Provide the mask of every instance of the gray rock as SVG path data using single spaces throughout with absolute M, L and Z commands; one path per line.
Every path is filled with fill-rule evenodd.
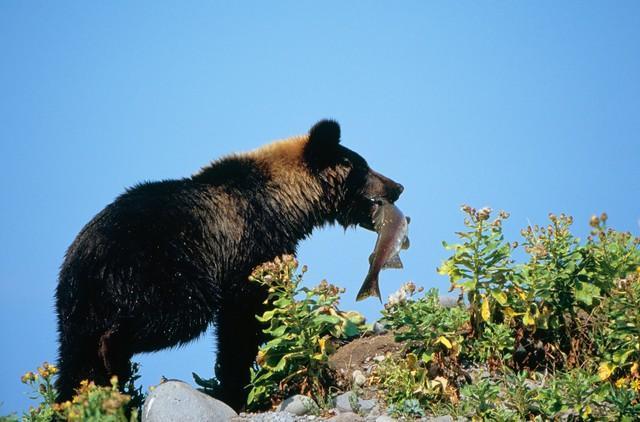
M 359 370 L 355 370 L 352 374 L 352 380 L 355 385 L 360 386 L 364 385 L 366 382 L 366 376 Z
M 452 416 L 448 415 L 444 415 L 444 416 L 433 417 L 428 419 L 429 422 L 454 422 L 454 418 Z
M 359 399 L 358 402 L 360 410 L 360 412 L 366 415 L 370 414 L 374 408 L 377 408 L 377 400 L 373 399 Z
M 312 420 L 306 417 L 308 419 L 301 418 L 297 416 L 287 412 L 265 412 L 263 413 L 242 413 L 237 417 L 234 418 L 230 421 L 235 422 L 294 422 L 302 420 Z
M 224 403 L 196 390 L 188 384 L 181 381 L 168 381 L 157 386 L 148 396 L 145 401 L 142 412 L 142 422 L 195 421 L 227 421 L 238 415 L 233 409 Z
M 396 422 L 396 419 L 395 419 L 390 416 L 387 415 L 383 415 L 376 418 L 376 422 Z
M 305 415 L 314 411 L 318 408 L 318 407 L 314 400 L 306 396 L 302 395 L 295 395 L 288 398 L 281 403 L 276 411 L 283 412 L 287 412 L 299 416 Z
M 354 413 L 350 412 L 345 412 L 337 415 L 329 419 L 328 420 L 328 421 L 333 422 L 347 422 L 360 421 L 364 421 L 364 419 L 360 416 Z
M 350 412 L 357 411 L 360 409 L 354 409 L 352 405 L 354 403 L 356 403 L 356 408 L 359 400 L 355 393 L 350 391 L 340 395 L 335 398 L 335 408 L 340 412 Z
M 383 334 L 387 332 L 387 330 L 384 326 L 384 325 L 379 322 L 375 322 L 373 325 L 372 330 L 374 334 Z
M 373 409 L 377 409 L 377 400 L 373 399 L 369 399 L 367 400 L 358 398 L 354 392 L 349 391 L 338 396 L 334 400 L 334 406 L 337 411 L 341 413 L 349 413 L 353 412 L 365 415 L 368 415 Z

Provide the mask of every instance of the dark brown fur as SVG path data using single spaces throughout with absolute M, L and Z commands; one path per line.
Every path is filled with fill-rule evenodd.
M 244 403 L 250 368 L 260 342 L 264 341 L 255 315 L 264 311 L 265 290 L 246 279 L 255 266 L 282 254 L 294 254 L 299 241 L 309 235 L 315 227 L 338 222 L 345 227 L 358 224 L 371 228 L 371 204 L 375 201 L 395 201 L 403 190 L 400 185 L 372 171 L 360 156 L 339 144 L 340 130 L 336 122 L 322 120 L 311 129 L 310 134 L 278 142 L 248 153 L 231 156 L 212 163 L 190 178 L 140 184 L 124 193 L 91 220 L 82 230 L 69 248 L 62 266 L 56 296 L 59 338 L 59 400 L 69 399 L 82 378 L 105 384 L 115 374 L 123 381 L 129 377 L 129 362 L 133 354 L 154 351 L 187 343 L 198 337 L 211 325 L 215 326 L 217 338 L 216 375 L 221 383 L 220 398 L 238 410 Z

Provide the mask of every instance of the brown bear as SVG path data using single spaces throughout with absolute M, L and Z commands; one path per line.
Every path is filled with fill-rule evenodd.
M 69 248 L 61 268 L 56 294 L 59 338 L 59 375 L 56 385 L 60 401 L 69 399 L 81 380 L 88 379 L 105 385 L 113 374 L 122 382 L 128 379 L 131 355 L 182 345 L 195 339 L 213 324 L 217 337 L 216 375 L 220 383 L 220 398 L 237 410 L 244 404 L 250 369 L 263 338 L 255 315 L 263 312 L 267 291 L 247 279 L 253 268 L 282 254 L 294 254 L 298 243 L 317 227 L 336 222 L 345 227 L 358 225 L 372 229 L 371 213 L 375 203 L 396 201 L 403 189 L 401 185 L 371 170 L 363 158 L 340 144 L 340 127 L 335 121 L 323 120 L 312 127 L 309 134 L 276 142 L 247 153 L 234 155 L 215 161 L 189 178 L 142 183 L 126 191 L 94 217 L 81 231 Z

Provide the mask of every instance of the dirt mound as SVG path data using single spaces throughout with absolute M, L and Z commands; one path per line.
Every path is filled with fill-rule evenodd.
M 351 373 L 355 370 L 361 370 L 366 374 L 375 362 L 376 364 L 376 358 L 382 357 L 389 353 L 398 353 L 402 348 L 402 344 L 395 342 L 393 333 L 363 337 L 355 340 L 341 347 L 333 354 L 329 358 L 329 366 L 345 381 L 350 382 Z

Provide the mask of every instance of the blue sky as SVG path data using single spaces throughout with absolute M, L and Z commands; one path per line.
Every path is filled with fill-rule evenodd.
M 381 273 L 381 289 L 385 298 L 408 279 L 427 287 L 448 288 L 447 280 L 434 272 L 446 253 L 439 242 L 452 239 L 462 225 L 461 203 L 511 211 L 506 231 L 513 241 L 527 222 L 544 223 L 548 212 L 563 212 L 576 216 L 575 232 L 584 237 L 590 214 L 608 211 L 611 226 L 638 234 L 640 213 L 640 3 L 632 1 L 426 2 L 313 2 L 309 1 L 249 2 L 34 2 L 7 0 L 0 3 L 0 118 L 1 201 L 0 306 L 0 414 L 24 410 L 29 402 L 19 376 L 45 360 L 56 361 L 56 341 L 53 293 L 64 252 L 83 225 L 127 187 L 141 181 L 186 177 L 220 155 L 251 149 L 272 140 L 306 132 L 314 122 L 328 116 L 342 123 L 343 143 L 363 155 L 373 168 L 403 183 L 406 189 L 398 204 L 411 219 L 411 248 L 402 255 L 406 269 Z M 299 260 L 309 266 L 306 282 L 312 285 L 324 278 L 348 289 L 341 305 L 375 319 L 382 307 L 377 301 L 353 302 L 368 267 L 367 258 L 375 242 L 375 233 L 335 227 L 317 231 L 299 247 Z M 191 381 L 191 370 L 209 376 L 215 356 L 211 332 L 187 347 L 139 357 L 145 387 L 156 383 L 161 375 Z

